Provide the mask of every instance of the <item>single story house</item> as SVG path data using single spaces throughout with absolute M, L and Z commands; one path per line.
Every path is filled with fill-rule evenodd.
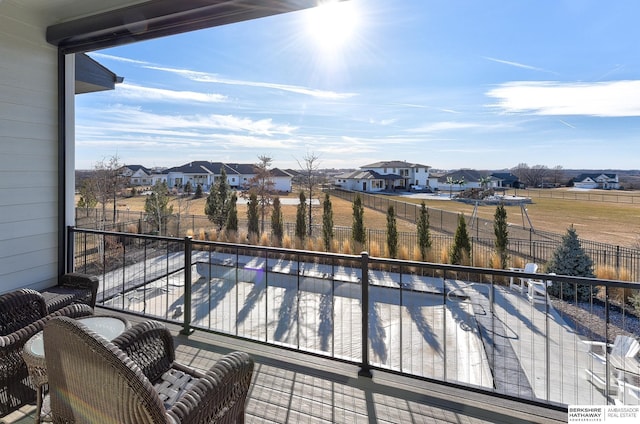
M 460 191 L 471 188 L 495 188 L 500 186 L 500 179 L 486 172 L 468 169 L 462 169 L 460 170 L 454 171 L 436 176 L 430 179 L 429 183 L 432 188 L 436 188 L 441 191 Z
M 521 189 L 525 188 L 524 184 L 520 182 L 517 176 L 509 172 L 497 172 L 490 175 L 497 180 L 497 187 L 506 188 L 510 188 Z
M 619 189 L 620 187 L 619 179 L 617 174 L 605 173 L 584 173 L 574 178 L 574 187 L 588 189 Z
M 186 164 L 168 169 L 159 174 L 155 175 L 154 181 L 165 181 L 169 187 L 183 188 L 189 182 L 194 188 L 200 184 L 205 191 L 210 190 L 211 186 L 221 177 L 223 168 L 227 176 L 227 181 L 230 186 L 235 189 L 242 189 L 248 186 L 252 178 L 256 176 L 255 168 L 254 164 L 225 163 L 220 162 L 198 161 L 193 161 Z M 277 168 L 271 169 L 272 180 L 274 184 L 274 190 L 280 192 L 291 192 L 292 188 L 292 176 L 286 172 Z

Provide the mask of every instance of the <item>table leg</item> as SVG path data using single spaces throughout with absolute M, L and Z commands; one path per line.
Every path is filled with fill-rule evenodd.
M 38 385 L 36 392 L 37 396 L 36 411 L 35 423 L 40 424 L 41 422 L 42 403 L 43 395 L 43 387 L 42 385 Z

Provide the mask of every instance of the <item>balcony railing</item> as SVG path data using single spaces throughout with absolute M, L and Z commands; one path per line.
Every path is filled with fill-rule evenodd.
M 575 404 L 604 404 L 618 402 L 639 404 L 620 383 L 638 386 L 633 363 L 615 364 L 611 360 L 599 363 L 584 340 L 613 341 L 618 334 L 637 334 L 637 316 L 609 301 L 611 291 L 638 288 L 633 283 L 428 263 L 375 258 L 367 254 L 345 255 L 165 237 L 69 228 L 69 269 L 100 277 L 98 305 L 180 324 L 186 334 L 195 329 L 224 334 L 359 365 L 363 376 L 377 369 L 458 386 L 560 408 Z M 571 289 L 566 299 L 553 299 L 546 294 L 547 282 Z M 595 293 L 585 301 L 577 302 L 579 288 L 585 286 Z M 520 291 L 519 278 L 537 279 Z

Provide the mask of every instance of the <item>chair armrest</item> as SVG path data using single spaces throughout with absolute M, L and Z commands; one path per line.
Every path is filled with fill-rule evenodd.
M 240 417 L 244 418 L 244 412 L 246 399 L 251 382 L 254 365 L 253 359 L 246 352 L 232 352 L 223 357 L 192 387 L 167 411 L 177 422 L 185 423 L 204 422 L 244 422 Z
M 166 372 L 170 369 L 175 359 L 175 354 L 172 335 L 169 330 L 161 323 L 154 321 L 146 321 L 137 324 L 127 330 L 112 341 L 117 346 L 139 367 L 150 382 L 154 383 Z
M 99 286 L 99 279 L 95 276 L 81 273 L 77 273 L 67 273 L 60 278 L 59 286 L 63 287 L 81 289 L 86 290 L 90 290 L 91 294 L 91 297 L 87 303 L 92 307 L 95 307 L 97 293 Z
M 592 346 L 598 346 L 604 349 L 606 345 L 606 347 L 613 347 L 613 344 L 605 343 L 606 342 L 594 341 L 582 340 L 583 343 Z
M 606 354 L 608 348 L 612 348 L 614 344 L 610 344 L 605 342 L 595 341 L 591 341 L 583 340 L 582 342 L 590 347 L 588 352 L 592 355 L 596 357 L 600 360 L 605 360 L 603 358 Z
M 16 354 L 21 355 L 21 351 L 25 343 L 34 335 L 43 330 L 46 323 L 51 319 L 58 316 L 67 316 L 72 318 L 76 318 L 93 314 L 93 309 L 87 305 L 81 304 L 76 305 L 70 305 L 44 317 L 6 336 L 0 336 L 0 358 Z

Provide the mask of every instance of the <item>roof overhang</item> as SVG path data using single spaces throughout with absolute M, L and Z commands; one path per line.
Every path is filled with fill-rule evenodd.
M 75 54 L 75 94 L 81 94 L 115 89 L 115 83 L 121 83 L 124 78 L 120 77 L 84 53 Z
M 83 52 L 202 29 L 295 11 L 317 6 L 319 0 L 154 0 L 141 3 L 133 1 L 127 6 L 54 24 L 47 28 L 46 35 L 47 42 L 59 47 L 64 54 Z

